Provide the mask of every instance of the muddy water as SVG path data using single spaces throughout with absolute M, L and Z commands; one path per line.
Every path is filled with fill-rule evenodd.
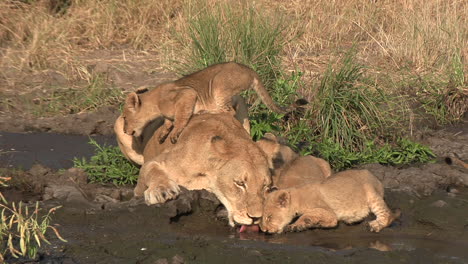
M 58 169 L 63 168 L 69 168 L 73 166 L 73 157 L 88 157 L 92 156 L 94 152 L 94 148 L 88 144 L 90 138 L 96 140 L 99 144 L 116 145 L 115 137 L 94 136 L 88 137 L 77 135 L 70 135 L 47 133 L 16 133 L 0 132 L 0 167 L 13 167 L 17 168 L 30 169 L 34 163 L 39 163 L 50 168 Z
M 93 210 L 67 205 L 54 215 L 54 222 L 60 224 L 61 234 L 68 239 L 69 243 L 57 243 L 59 247 L 51 251 L 52 256 L 58 256 L 79 263 L 154 263 L 158 260 L 167 259 L 170 263 L 173 258 L 182 259 L 187 263 L 253 263 L 262 262 L 285 263 L 456 263 L 468 263 L 468 233 L 467 226 L 468 190 L 464 189 L 455 197 L 448 196 L 444 190 L 424 199 L 416 199 L 401 193 L 389 192 L 390 207 L 394 207 L 396 201 L 404 213 L 402 220 L 378 234 L 371 233 L 366 230 L 365 222 L 350 226 L 342 224 L 337 229 L 323 230 L 311 230 L 299 233 L 289 233 L 277 235 L 266 235 L 261 233 L 247 234 L 239 234 L 237 229 L 227 226 L 226 221 L 215 218 L 213 212 L 201 206 L 195 207 L 192 213 L 180 217 L 175 221 L 170 221 L 167 215 L 167 208 L 142 205 L 104 210 Z M 442 208 L 435 207 L 433 203 L 440 200 L 448 203 Z M 401 202 L 403 195 L 405 202 Z
M 123 193 L 124 188 L 106 187 L 112 191 L 106 192 L 99 188 L 82 185 L 77 189 L 88 194 L 86 199 L 51 199 L 41 202 L 45 208 L 63 204 L 53 217 L 53 222 L 68 241 L 64 243 L 50 236 L 52 245 L 44 247 L 41 252 L 40 263 L 323 263 L 468 263 L 468 189 L 460 187 L 444 189 L 440 188 L 429 196 L 417 197 L 406 192 L 386 190 L 386 200 L 391 208 L 400 208 L 404 214 L 400 220 L 378 234 L 367 232 L 366 222 L 354 225 L 341 224 L 338 228 L 326 230 L 316 229 L 298 233 L 288 233 L 277 235 L 266 235 L 262 233 L 239 233 L 237 229 L 229 227 L 226 220 L 217 216 L 218 203 L 209 200 L 193 199 L 185 203 L 180 199 L 161 207 L 144 205 L 138 200 L 105 196 L 115 190 Z M 69 161 L 75 156 L 90 155 L 93 147 L 87 148 L 88 137 L 47 135 L 31 135 L 0 133 L 0 148 L 20 150 L 7 159 L 0 158 L 1 166 L 20 166 L 28 169 L 30 159 L 45 163 L 50 167 L 59 168 L 70 166 Z M 46 180 L 57 183 L 61 175 L 56 172 L 48 173 L 40 172 Z M 23 200 L 34 200 L 36 196 L 23 196 Z M 98 139 L 111 143 L 114 139 Z M 45 195 L 39 192 L 39 199 L 44 199 Z M 37 175 L 30 171 L 25 175 Z M 40 183 L 50 187 L 50 183 Z

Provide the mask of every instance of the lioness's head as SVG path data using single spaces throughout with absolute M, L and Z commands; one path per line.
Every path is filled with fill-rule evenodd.
M 217 176 L 212 190 L 227 209 L 228 213 L 229 222 L 232 227 L 236 224 L 245 225 L 250 225 L 258 222 L 262 216 L 265 192 L 266 194 L 271 184 L 271 176 L 268 161 L 264 154 L 252 141 L 240 141 L 238 146 L 227 145 L 225 140 L 217 136 L 212 138 L 212 148 L 216 154 L 209 158 L 214 167 L 214 172 Z M 248 145 L 243 145 L 244 142 Z
M 271 192 L 267 195 L 265 199 L 262 218 L 260 222 L 260 227 L 263 232 L 272 233 L 279 233 L 283 232 L 285 226 L 287 226 L 293 219 L 295 215 L 291 207 L 291 195 L 289 191 L 285 190 L 280 190 Z
M 132 136 L 138 137 L 141 135 L 143 130 L 148 123 L 152 121 L 155 117 L 150 114 L 149 109 L 151 102 L 144 103 L 144 100 L 141 100 L 140 95 L 148 90 L 137 90 L 137 92 L 132 92 L 127 95 L 123 109 L 122 116 L 124 120 L 124 132 L 129 135 L 134 135 Z

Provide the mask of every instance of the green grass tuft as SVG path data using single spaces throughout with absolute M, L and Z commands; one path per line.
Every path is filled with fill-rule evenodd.
M 2 264 L 6 257 L 11 256 L 15 258 L 23 257 L 27 257 L 33 260 L 36 259 L 38 250 L 41 246 L 41 243 L 45 243 L 50 244 L 45 235 L 50 228 L 61 241 L 68 242 L 60 236 L 57 229 L 50 225 L 51 218 L 51 214 L 61 206 L 51 208 L 45 215 L 39 216 L 40 209 L 38 201 L 33 208 L 21 202 L 9 204 L 0 191 L 0 261 Z M 6 181 L 11 178 L 5 177 L 0 177 L 0 186 L 6 187 Z
M 331 140 L 338 143 L 341 147 L 357 151 L 361 150 L 365 142 L 371 140 L 382 134 L 385 127 L 385 111 L 381 107 L 384 103 L 386 99 L 382 92 L 375 88 L 372 90 L 365 85 L 365 80 L 363 76 L 364 67 L 355 62 L 355 53 L 352 49 L 343 59 L 341 68 L 335 70 L 330 66 L 324 75 L 318 90 L 317 100 L 314 105 L 315 110 L 312 114 L 315 126 L 315 133 L 323 140 Z
M 205 1 L 201 0 L 192 5 L 188 5 L 184 11 L 188 21 L 187 26 L 181 33 L 173 31 L 173 36 L 182 47 L 185 59 L 171 62 L 171 68 L 181 74 L 187 74 L 204 68 L 213 64 L 231 61 L 235 61 L 250 66 L 259 74 L 266 87 L 272 85 L 280 72 L 281 59 L 279 55 L 283 48 L 290 40 L 284 38 L 283 34 L 286 30 L 288 25 L 282 16 L 271 17 L 264 15 L 252 7 L 246 6 L 239 7 L 237 3 L 217 3 L 212 7 Z

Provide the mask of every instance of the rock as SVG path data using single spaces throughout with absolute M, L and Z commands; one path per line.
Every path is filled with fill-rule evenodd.
M 88 180 L 88 176 L 86 172 L 82 169 L 78 168 L 70 168 L 64 172 L 62 176 L 66 181 L 70 181 L 74 183 L 79 185 L 82 184 L 86 184 Z
M 383 183 L 384 187 L 396 190 L 400 190 L 420 196 L 426 196 L 431 195 L 436 189 L 444 189 L 448 186 L 468 186 L 468 174 L 463 172 L 456 168 L 443 163 L 437 163 L 433 164 L 425 164 L 418 167 L 413 167 L 402 169 L 390 166 L 385 166 L 378 164 L 368 164 L 360 167 L 370 171 Z
M 184 258 L 179 255 L 174 255 L 176 256 L 173 256 L 171 263 L 172 264 L 184 264 L 185 262 Z
M 52 185 L 52 184 L 45 187 L 43 196 L 43 200 L 57 199 L 63 201 L 72 203 L 89 204 L 89 202 L 82 192 L 76 187 L 75 186 L 59 185 Z
M 154 264 L 169 264 L 168 260 L 165 258 L 161 258 L 163 259 L 159 259 L 154 262 Z
M 41 177 L 51 172 L 51 169 L 47 168 L 40 164 L 34 164 L 28 172 L 30 174 L 35 177 Z
M 430 205 L 434 207 L 439 207 L 439 208 L 443 207 L 448 205 L 447 204 L 446 202 L 442 200 L 439 200 L 434 202 Z

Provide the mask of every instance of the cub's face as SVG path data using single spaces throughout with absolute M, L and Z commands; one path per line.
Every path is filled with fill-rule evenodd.
M 138 137 L 141 135 L 143 130 L 147 124 L 155 118 L 155 117 L 150 114 L 148 110 L 149 105 L 148 103 L 144 104 L 142 100 L 139 97 L 137 93 L 131 92 L 133 93 L 128 94 L 125 103 L 122 114 L 124 121 L 124 132 L 129 135 L 134 135 L 132 136 Z
M 290 209 L 290 193 L 285 190 L 280 190 L 278 191 L 274 191 L 266 195 L 264 205 L 262 218 L 260 222 L 260 227 L 263 232 L 270 233 L 282 233 L 285 227 L 292 221 L 294 217 L 294 213 Z

